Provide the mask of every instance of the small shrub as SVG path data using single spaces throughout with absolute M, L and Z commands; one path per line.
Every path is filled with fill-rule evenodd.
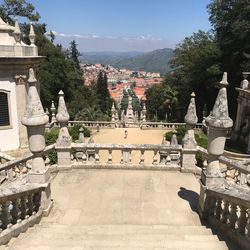
M 208 144 L 208 140 L 207 136 L 204 132 L 198 131 L 199 132 L 195 132 L 195 138 L 198 145 L 204 148 L 207 148 Z M 182 140 L 186 132 L 187 131 L 185 126 L 181 126 L 176 129 L 177 133 L 176 134 L 178 142 L 178 144 L 182 144 Z M 201 153 L 199 152 L 197 152 L 196 155 L 197 166 L 202 168 L 204 159 Z M 171 138 L 173 134 L 173 132 L 168 132 L 165 134 L 166 140 L 171 141 Z
M 72 141 L 74 141 L 78 140 L 79 132 L 80 127 L 83 127 L 83 132 L 85 137 L 89 137 L 90 135 L 90 131 L 88 128 L 84 127 L 80 124 L 75 124 L 74 126 L 69 128 L 69 134 L 71 135 L 72 139 Z M 55 127 L 49 131 L 45 133 L 45 140 L 46 146 L 56 143 L 59 134 L 60 128 L 56 127 Z M 56 151 L 53 151 L 49 153 L 48 156 L 50 160 L 50 164 L 55 164 L 57 161 L 57 155 Z

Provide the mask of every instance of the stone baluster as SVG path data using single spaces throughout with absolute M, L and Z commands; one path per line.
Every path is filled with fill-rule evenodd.
M 33 197 L 34 211 L 37 212 L 38 212 L 39 209 L 41 204 L 41 194 L 42 193 L 39 192 L 35 193 Z
M 187 172 L 196 173 L 200 172 L 196 165 L 196 159 L 197 145 L 194 134 L 194 128 L 198 120 L 197 114 L 196 113 L 195 94 L 194 91 L 191 95 L 191 97 L 186 116 L 184 118 L 186 124 L 186 128 L 187 130 L 183 139 L 182 143 L 183 147 L 182 158 L 182 164 L 181 171 L 183 172 Z
M 32 217 L 34 208 L 33 199 L 33 194 L 29 194 L 31 195 L 28 195 L 28 203 L 27 201 L 28 213 L 30 217 L 31 215 Z
M 215 215 L 216 219 L 220 221 L 222 212 L 222 199 L 220 198 L 217 199 L 216 208 Z
M 12 201 L 12 205 L 13 207 L 11 211 L 12 220 L 12 224 L 15 224 L 20 222 L 21 220 L 21 216 L 20 203 L 20 199 L 18 198 L 19 199 L 14 199 L 16 200 Z
M 132 164 L 132 150 L 128 150 L 128 164 Z
M 248 209 L 247 211 L 248 217 L 247 215 L 248 218 L 246 227 L 247 231 L 247 238 L 250 239 L 250 209 Z
M 205 121 L 208 127 L 208 165 L 206 169 L 202 171 L 201 179 L 200 200 L 199 205 L 200 203 L 199 212 L 202 218 L 203 217 L 202 212 L 204 206 L 200 204 L 205 204 L 206 194 L 206 190 L 211 186 L 220 186 L 224 184 L 225 180 L 223 175 L 220 170 L 219 158 L 223 153 L 228 131 L 233 125 L 233 120 L 229 117 L 228 112 L 227 93 L 226 86 L 228 85 L 227 78 L 227 74 L 226 71 L 223 75 L 222 81 L 220 83 L 220 89 L 217 97 L 212 111 Z
M 43 153 L 45 146 L 45 136 L 44 138 L 45 130 L 45 125 L 48 121 L 48 116 L 44 112 L 37 89 L 36 85 L 37 81 L 35 77 L 34 70 L 30 67 L 28 80 L 29 86 L 28 95 L 28 99 L 25 113 L 22 119 L 22 124 L 26 126 L 27 128 L 29 147 L 30 151 L 33 153 L 32 168 L 29 173 L 29 182 L 34 183 L 45 184 L 46 187 L 42 193 L 41 207 L 44 211 L 49 212 L 52 205 L 50 196 L 51 192 L 50 189 L 50 173 L 49 168 L 45 166 L 45 163 L 43 157 Z
M 86 164 L 87 162 L 87 153 L 85 148 L 83 151 L 82 160 L 83 164 Z
M 50 110 L 51 112 L 51 123 L 53 123 L 57 122 L 56 117 L 56 110 L 55 106 L 54 101 L 52 101 Z
M 157 152 L 159 151 L 155 150 L 154 151 L 153 160 L 152 164 L 155 165 L 157 164 Z
M 231 202 L 231 208 L 229 220 L 230 223 L 229 224 L 231 229 L 235 229 L 235 225 L 238 219 L 237 212 L 237 205 L 235 203 Z
M 58 138 L 56 143 L 56 147 L 58 162 L 58 168 L 60 169 L 71 168 L 71 144 L 72 140 L 67 127 L 67 124 L 69 120 L 69 116 L 65 102 L 64 98 L 64 94 L 62 90 L 59 91 L 59 95 L 58 108 L 56 118 L 60 125 L 60 129 Z
M 29 217 L 28 213 L 28 209 L 27 202 L 28 204 L 27 197 L 28 196 L 22 196 L 21 198 L 20 205 L 21 215 L 21 219 L 23 220 Z
M 145 155 L 144 157 L 145 150 L 141 149 L 143 150 L 140 150 L 141 154 L 140 156 L 140 160 L 139 164 L 142 165 L 144 165 L 145 159 Z
M 1 219 L 0 217 L 2 224 L 2 226 L 1 224 L 3 230 L 7 228 L 10 228 L 12 225 L 12 219 L 10 211 L 11 211 L 10 209 L 10 205 L 11 205 L 10 201 L 7 201 L 3 203 L 1 207 Z
M 112 149 L 108 149 L 108 164 L 112 164 L 112 160 L 113 162 L 112 157 Z
M 97 164 L 101 163 L 100 162 L 99 149 L 95 149 L 95 163 Z
M 247 221 L 247 211 L 246 207 L 242 206 L 239 206 L 240 210 L 240 215 L 238 223 L 238 230 L 241 235 L 245 236 Z
M 221 218 L 222 223 L 227 224 L 229 215 L 229 201 L 225 200 L 224 203 L 224 205 L 222 213 L 222 220 Z
M 83 157 L 83 153 L 82 149 L 76 149 L 75 157 L 78 162 L 82 161 Z M 82 127 L 79 129 L 79 130 L 78 143 L 84 143 L 85 141 L 84 135 L 83 131 L 84 131 Z

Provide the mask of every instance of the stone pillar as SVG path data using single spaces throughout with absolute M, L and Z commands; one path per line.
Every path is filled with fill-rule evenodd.
M 182 142 L 183 146 L 182 159 L 182 164 L 181 171 L 183 172 L 187 172 L 196 173 L 200 172 L 196 165 L 196 160 L 197 144 L 195 138 L 194 132 L 194 128 L 198 120 L 196 112 L 195 97 L 195 93 L 191 93 L 191 99 L 189 105 L 186 116 L 185 115 L 184 120 L 186 124 L 187 131 L 184 137 Z
M 115 116 L 116 110 L 113 102 L 111 110 L 112 119 L 110 120 L 113 122 L 115 122 Z
M 200 198 L 199 203 L 199 213 L 203 218 L 206 213 L 206 189 L 213 186 L 220 186 L 224 184 L 224 177 L 220 170 L 219 157 L 223 154 L 224 150 L 225 143 L 228 131 L 233 126 L 233 122 L 228 113 L 228 107 L 226 86 L 228 85 L 227 78 L 227 74 L 228 73 L 224 72 L 222 80 L 220 83 L 220 89 L 215 103 L 212 111 L 210 115 L 206 119 L 206 123 L 208 127 L 208 155 L 209 153 L 208 161 L 208 165 L 206 169 L 202 171 L 201 182 Z
M 27 127 L 28 138 L 29 150 L 33 153 L 34 157 L 32 161 L 32 168 L 29 173 L 28 178 L 29 182 L 32 183 L 44 184 L 45 188 L 42 194 L 41 206 L 45 211 L 51 207 L 50 190 L 50 173 L 48 167 L 46 167 L 43 157 L 43 153 L 45 146 L 45 139 L 44 135 L 45 131 L 45 125 L 48 121 L 48 116 L 44 112 L 38 93 L 36 86 L 37 82 L 32 67 L 29 71 L 29 76 L 28 80 L 29 86 L 28 95 L 28 99 L 25 113 L 22 119 L 22 124 Z
M 56 143 L 56 147 L 58 160 L 58 169 L 72 168 L 71 167 L 71 144 L 72 140 L 67 127 L 67 124 L 69 120 L 69 115 L 66 106 L 64 98 L 64 94 L 62 90 L 60 90 L 59 95 L 58 107 L 58 111 L 56 117 L 56 118 L 60 125 L 60 129 L 58 138 Z
M 52 101 L 50 110 L 51 112 L 51 123 L 53 123 L 57 121 L 56 118 L 56 114 L 55 116 L 56 109 L 54 103 L 54 101 Z
M 147 112 L 145 103 L 143 103 L 143 107 L 141 113 L 141 118 L 142 122 L 146 122 L 146 114 Z

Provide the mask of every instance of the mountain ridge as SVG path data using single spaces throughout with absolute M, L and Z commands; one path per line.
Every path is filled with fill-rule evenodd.
M 125 52 L 112 52 L 112 51 L 94 52 L 83 53 L 83 55 L 79 58 L 86 63 L 91 63 L 96 64 L 94 63 L 108 64 L 117 68 L 124 68 L 137 71 L 141 70 L 151 72 L 160 72 L 162 75 L 170 71 L 169 61 L 173 58 L 174 50 L 169 48 L 165 48 L 163 49 L 159 49 L 148 52 L 133 51 Z

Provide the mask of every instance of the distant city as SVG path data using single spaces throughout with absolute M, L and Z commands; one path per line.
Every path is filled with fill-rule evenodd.
M 121 98 L 123 89 L 126 89 L 132 87 L 135 93 L 140 100 L 145 99 L 145 91 L 153 85 L 161 83 L 163 79 L 161 76 L 160 72 L 135 71 L 127 69 L 118 69 L 114 67 L 109 65 L 97 64 L 81 64 L 81 68 L 83 72 L 84 80 L 84 84 L 88 86 L 95 82 L 100 71 L 105 72 L 107 76 L 108 80 L 108 88 L 111 96 L 115 101 L 119 102 L 120 98 Z

